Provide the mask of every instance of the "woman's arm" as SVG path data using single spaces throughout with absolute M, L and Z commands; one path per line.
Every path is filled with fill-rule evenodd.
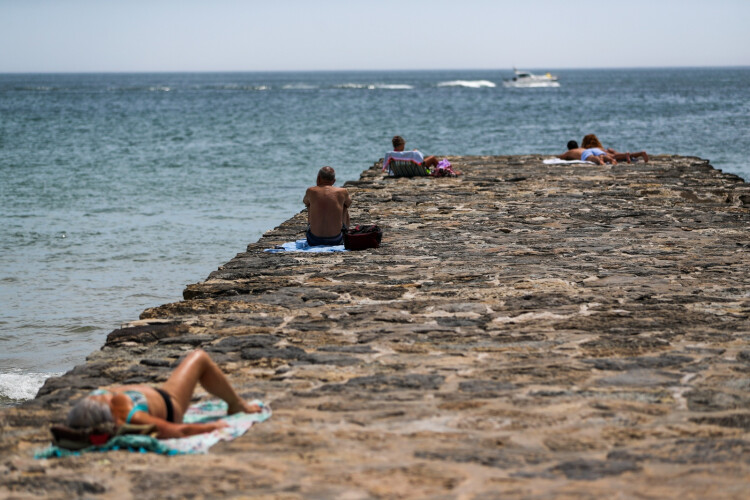
M 136 412 L 131 419 L 131 423 L 142 425 L 154 425 L 158 432 L 157 438 L 180 438 L 198 434 L 210 432 L 227 426 L 226 422 L 220 421 L 188 424 L 182 423 L 172 423 L 144 412 Z

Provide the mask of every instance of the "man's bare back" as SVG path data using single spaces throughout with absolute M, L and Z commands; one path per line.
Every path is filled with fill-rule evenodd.
M 345 188 L 334 187 L 335 173 L 331 167 L 323 167 L 318 175 L 317 185 L 307 189 L 303 202 L 308 207 L 308 221 L 311 233 L 315 236 L 321 238 L 332 238 L 341 234 L 343 225 L 349 226 L 349 216 L 348 209 L 351 204 L 351 199 L 348 192 Z
M 581 156 L 585 149 L 583 148 L 573 148 L 575 149 L 570 149 L 558 157 L 559 159 L 566 160 L 581 160 Z

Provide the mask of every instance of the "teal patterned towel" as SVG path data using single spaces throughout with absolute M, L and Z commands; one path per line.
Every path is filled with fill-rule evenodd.
M 45 449 L 37 451 L 33 457 L 40 459 L 78 455 L 88 452 L 100 452 L 114 450 L 124 450 L 143 453 L 152 452 L 166 455 L 207 453 L 210 447 L 220 441 L 230 441 L 244 434 L 253 424 L 265 421 L 271 416 L 271 409 L 260 401 L 256 400 L 252 402 L 261 406 L 262 412 L 252 414 L 240 413 L 226 416 L 227 403 L 217 400 L 211 400 L 191 405 L 183 418 L 183 423 L 200 423 L 221 420 L 227 423 L 227 427 L 208 433 L 200 434 L 184 438 L 176 438 L 159 440 L 150 436 L 136 435 L 125 435 L 114 437 L 103 445 L 91 447 L 76 451 L 72 451 L 52 445 Z

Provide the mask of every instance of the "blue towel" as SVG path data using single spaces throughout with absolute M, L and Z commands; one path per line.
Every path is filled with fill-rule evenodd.
M 270 249 L 266 249 L 263 251 L 271 253 L 294 252 L 302 252 L 325 253 L 340 252 L 347 251 L 343 245 L 327 246 L 311 246 L 308 244 L 306 239 L 302 239 L 292 242 L 288 242 Z

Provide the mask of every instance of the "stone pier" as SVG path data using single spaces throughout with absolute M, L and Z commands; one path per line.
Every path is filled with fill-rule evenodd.
M 385 178 L 376 163 L 348 186 L 353 198 L 352 221 L 378 223 L 385 231 L 380 249 L 336 254 L 266 253 L 262 250 L 302 237 L 307 217 L 303 211 L 269 232 L 202 282 L 187 286 L 183 301 L 144 310 L 139 320 L 109 334 L 104 346 L 64 376 L 48 380 L 35 400 L 0 413 L 0 498 L 201 498 L 248 497 L 293 499 L 448 498 L 472 499 L 517 498 L 748 498 L 750 477 L 750 185 L 694 157 L 654 156 L 651 163 L 613 166 L 544 165 L 542 156 L 450 157 L 459 178 Z M 70 401 L 94 388 L 110 384 L 162 382 L 183 354 L 201 346 L 225 369 L 244 397 L 264 399 L 275 415 L 233 442 L 216 445 L 208 455 L 172 456 L 116 452 L 34 461 L 32 452 L 49 444 L 48 425 L 61 421 Z

